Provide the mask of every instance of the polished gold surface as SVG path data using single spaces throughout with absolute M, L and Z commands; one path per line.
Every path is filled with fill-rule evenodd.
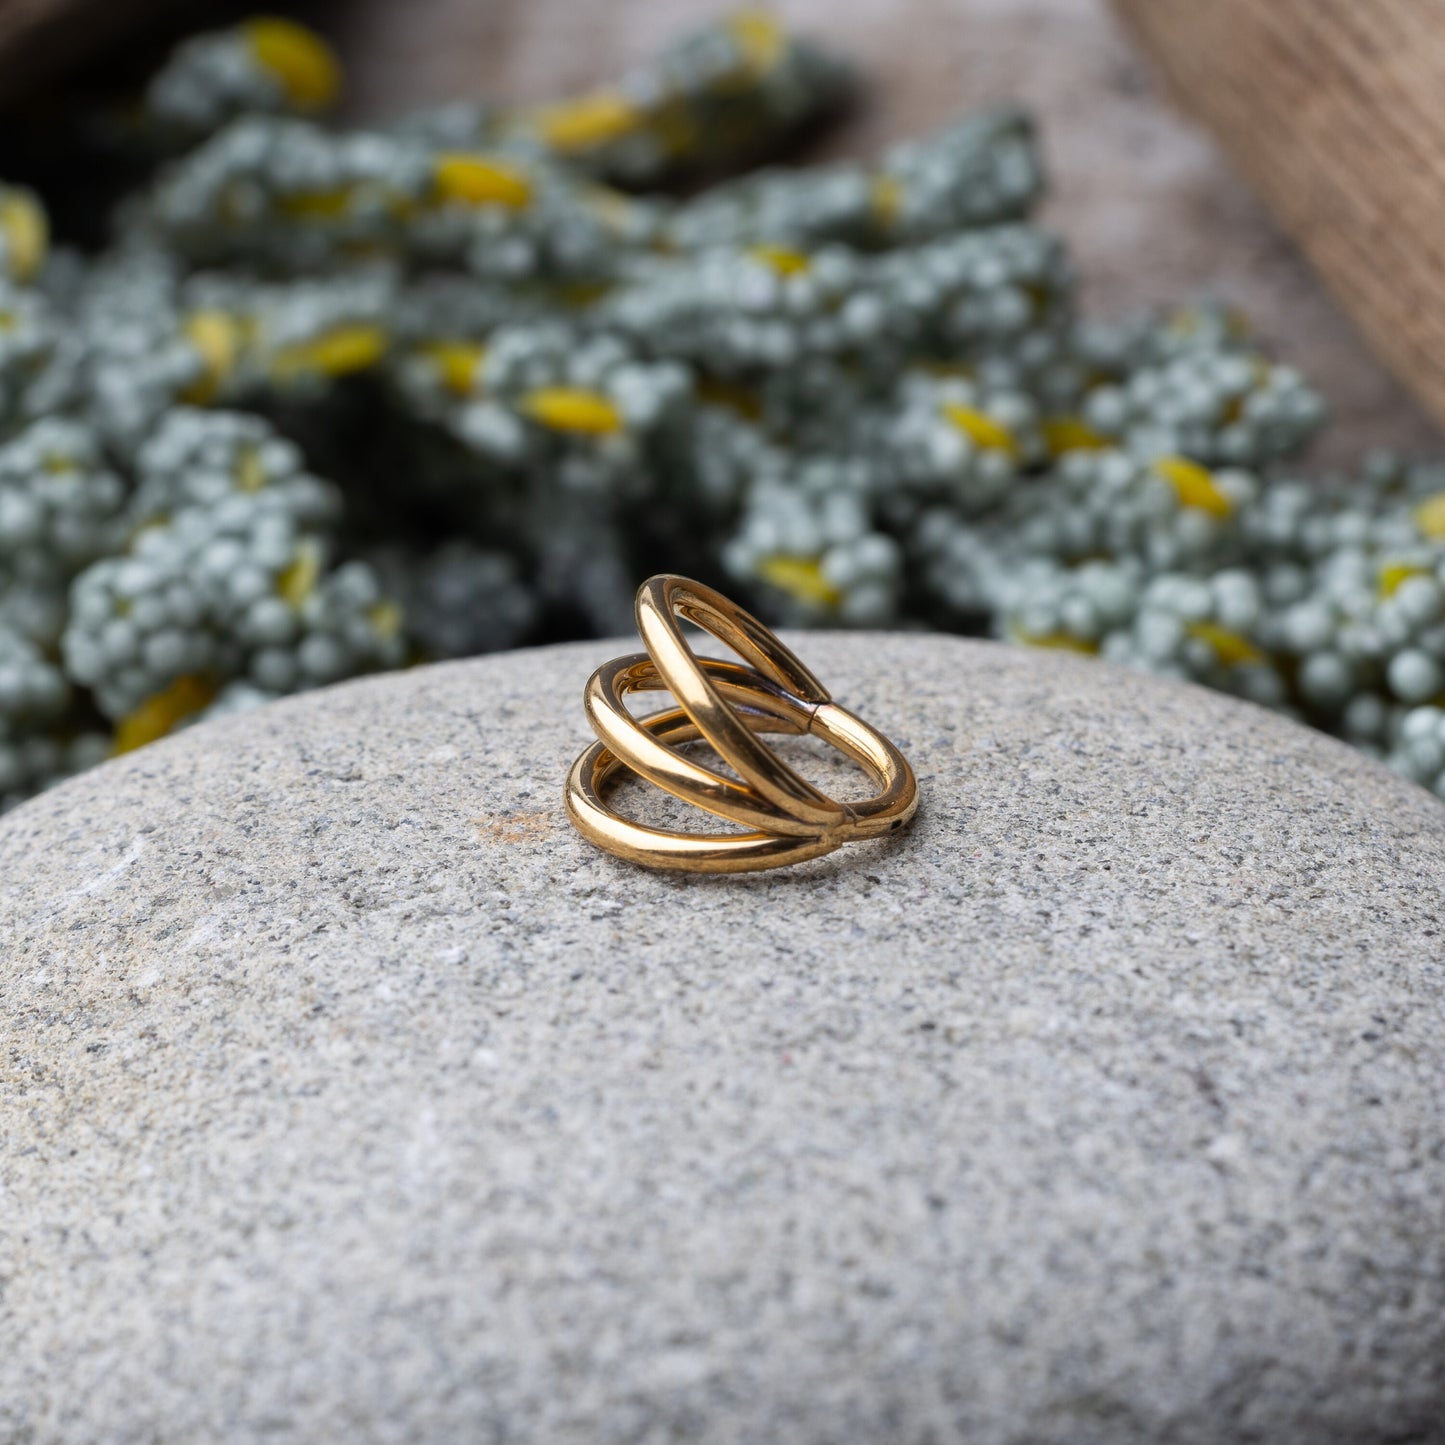
M 578 756 L 565 789 L 569 816 L 583 836 L 618 857 L 648 867 L 700 872 L 748 871 L 776 867 L 822 855 L 848 842 L 881 836 L 904 825 L 917 809 L 917 785 L 907 760 L 885 736 L 830 699 L 826 689 L 762 623 L 714 590 L 679 577 L 662 575 L 643 583 L 637 598 L 638 629 L 648 652 L 615 659 L 596 670 L 584 691 L 587 716 L 600 740 Z M 752 831 L 702 834 L 668 832 L 625 819 L 606 803 L 603 789 L 624 768 L 691 804 Z M 862 766 L 879 790 L 862 802 L 842 803 L 826 796 L 781 760 L 759 735 L 770 733 L 818 736 Z M 678 618 L 689 619 L 740 654 L 742 663 L 695 656 L 684 635 Z M 634 718 L 625 707 L 628 694 L 649 691 L 669 691 L 679 706 L 643 719 Z M 677 750 L 678 745 L 699 740 L 706 741 L 738 777 L 713 772 Z

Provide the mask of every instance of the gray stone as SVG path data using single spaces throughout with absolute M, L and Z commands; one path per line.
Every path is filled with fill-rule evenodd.
M 0 1440 L 11 1442 L 764 1442 L 773 1445 L 1438 1441 L 1445 1430 L 1445 808 L 1342 746 L 1240 703 L 1076 659 L 939 638 L 815 636 L 799 647 L 841 697 L 895 736 L 917 764 L 925 803 L 906 833 L 775 874 L 706 878 L 645 874 L 589 849 L 570 832 L 559 798 L 566 765 L 586 740 L 580 687 L 607 644 L 568 646 L 366 680 L 209 725 L 102 767 L 0 821 Z M 639 786 L 627 805 L 661 814 Z

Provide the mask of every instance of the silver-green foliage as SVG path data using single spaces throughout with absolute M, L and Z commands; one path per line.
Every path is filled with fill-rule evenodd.
M 640 576 L 684 566 L 736 587 L 769 619 L 802 624 L 955 627 L 1089 654 L 1232 692 L 1329 729 L 1445 793 L 1445 469 L 1369 458 L 1351 479 L 1302 479 L 1286 468 L 1323 419 L 1308 381 L 1260 353 L 1235 315 L 1209 305 L 1111 322 L 1078 315 L 1066 248 L 1029 218 L 1043 175 L 1029 118 L 1009 109 L 984 112 L 869 161 L 747 173 L 685 198 L 617 191 L 745 156 L 831 109 L 846 88 L 846 67 L 756 15 L 717 22 L 602 91 L 550 108 L 461 103 L 383 128 L 338 131 L 317 114 L 334 81 L 324 46 L 291 28 L 238 28 L 187 42 L 147 91 L 143 130 L 167 163 L 117 214 L 114 244 L 95 258 L 62 251 L 0 279 L 0 807 L 120 746 L 358 673 L 578 631 L 625 631 Z M 28 201 L 0 207 L 3 257 L 34 259 L 41 236 Z

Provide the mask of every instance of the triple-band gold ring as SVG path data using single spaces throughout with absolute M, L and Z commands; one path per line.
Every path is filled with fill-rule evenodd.
M 615 855 L 647 867 L 699 872 L 749 871 L 782 866 L 827 853 L 847 842 L 878 837 L 903 826 L 917 809 L 917 785 L 908 762 L 889 739 L 837 703 L 798 658 L 758 620 L 713 589 L 680 577 L 662 574 L 643 584 L 636 599 L 637 626 L 647 652 L 617 658 L 594 671 L 585 691 L 586 714 L 599 740 L 577 757 L 567 780 L 568 815 L 584 837 Z M 604 801 L 603 788 L 624 767 L 686 802 L 752 831 L 702 834 L 668 832 L 625 819 Z M 843 803 L 830 798 L 783 762 L 759 734 L 816 735 L 862 766 L 879 790 L 862 802 Z M 679 616 L 696 623 L 741 656 L 742 663 L 694 655 L 683 634 Z M 624 701 L 631 693 L 669 691 L 679 706 L 641 719 L 631 716 Z M 738 777 L 713 771 L 677 750 L 682 743 L 705 740 Z

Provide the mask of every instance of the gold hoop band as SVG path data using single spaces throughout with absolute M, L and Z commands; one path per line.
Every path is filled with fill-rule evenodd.
M 579 756 L 569 774 L 566 793 L 569 815 L 581 834 L 610 853 L 645 866 L 703 872 L 747 871 L 780 866 L 827 853 L 847 842 L 880 836 L 903 826 L 917 809 L 917 783 L 903 754 L 885 736 L 839 705 L 794 654 L 757 619 L 712 589 L 679 577 L 658 575 L 642 585 L 637 596 L 637 627 L 649 652 L 617 658 L 594 671 L 585 691 L 586 713 L 599 740 Z M 603 787 L 623 767 L 688 803 L 755 831 L 703 834 L 666 832 L 624 819 L 604 802 Z M 775 755 L 759 735 L 771 733 L 818 736 L 862 766 L 880 790 L 862 802 L 840 803 L 818 790 Z M 744 663 L 695 656 L 681 630 L 679 615 L 698 624 L 745 659 Z M 679 706 L 640 721 L 624 705 L 629 693 L 670 691 Z M 712 771 L 675 750 L 679 745 L 704 739 L 737 774 L 737 779 Z

